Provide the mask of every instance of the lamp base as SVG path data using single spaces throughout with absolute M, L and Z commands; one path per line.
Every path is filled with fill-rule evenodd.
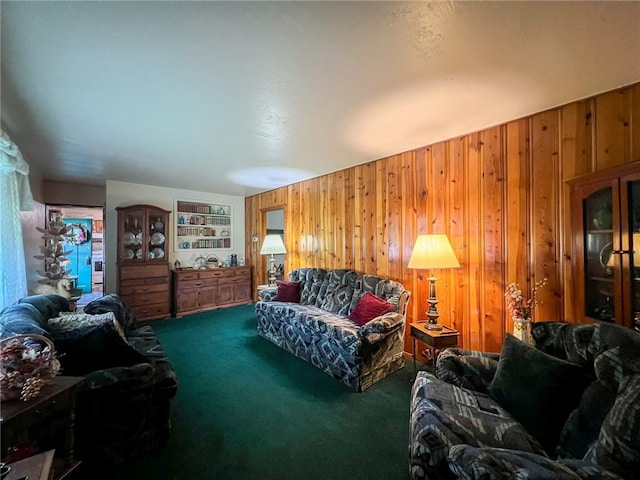
M 275 260 L 273 254 L 271 254 L 270 264 L 269 271 L 269 281 L 268 285 L 271 287 L 275 287 L 276 285 L 276 277 Z
M 427 330 L 430 330 L 439 331 L 443 329 L 443 326 L 440 324 L 436 323 L 432 323 L 428 322 L 425 326 Z

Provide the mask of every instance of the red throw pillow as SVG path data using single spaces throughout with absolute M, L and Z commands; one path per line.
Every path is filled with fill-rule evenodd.
M 299 303 L 300 299 L 300 282 L 296 282 L 276 280 L 277 291 L 276 295 L 274 299 L 276 301 L 286 302 Z
M 351 313 L 348 318 L 352 320 L 360 326 L 365 324 L 374 318 L 389 312 L 394 308 L 392 304 L 384 300 L 369 292 L 367 292 L 360 299 Z

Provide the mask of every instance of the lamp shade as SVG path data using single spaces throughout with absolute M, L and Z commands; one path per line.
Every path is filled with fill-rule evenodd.
M 460 266 L 449 240 L 445 234 L 424 234 L 418 236 L 408 264 L 408 268 L 415 269 L 440 269 L 459 268 Z
M 287 253 L 285 246 L 282 239 L 280 235 L 276 234 L 270 234 L 265 237 L 259 254 L 283 254 Z

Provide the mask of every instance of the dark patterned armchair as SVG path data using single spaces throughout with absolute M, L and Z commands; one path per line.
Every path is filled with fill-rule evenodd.
M 71 312 L 66 298 L 55 295 L 34 295 L 20 300 L 0 313 L 0 338 L 29 333 L 43 335 L 53 340 L 62 366 L 61 375 L 84 376 L 78 394 L 75 412 L 76 421 L 75 450 L 77 458 L 99 465 L 121 462 L 159 447 L 168 440 L 170 432 L 170 400 L 177 392 L 177 381 L 175 373 L 151 327 L 147 325 L 139 325 L 134 315 L 117 295 L 108 295 L 89 303 L 84 309 L 85 316 Z M 80 322 L 80 325 L 70 325 L 68 329 L 53 330 L 54 320 L 64 320 L 68 324 Z M 96 324 L 84 324 L 93 316 L 113 318 L 111 322 Z
M 359 274 L 352 270 L 338 269 L 329 271 L 318 268 L 300 268 L 289 273 L 289 284 L 294 284 L 299 291 L 294 301 L 279 301 L 276 288 L 260 290 L 260 300 L 256 305 L 258 334 L 287 351 L 309 362 L 357 391 L 364 390 L 404 365 L 404 336 L 407 304 L 410 294 L 399 282 L 375 276 Z M 391 310 L 359 324 L 352 320 L 363 297 L 368 294 L 388 304 Z
M 412 388 L 410 420 L 410 471 L 413 479 L 508 479 L 517 478 L 552 479 L 637 479 L 640 471 L 640 333 L 612 324 L 571 324 L 555 322 L 538 322 L 531 329 L 537 345 L 533 348 L 508 335 L 500 354 L 471 351 L 454 348 L 445 350 L 438 359 L 435 375 L 420 371 Z

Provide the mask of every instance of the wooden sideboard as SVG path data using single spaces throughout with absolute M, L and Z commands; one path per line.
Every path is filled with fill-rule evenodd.
M 250 303 L 252 302 L 251 276 L 251 266 L 231 267 L 208 269 L 180 269 L 173 271 L 173 314 L 177 317 L 189 314 Z

